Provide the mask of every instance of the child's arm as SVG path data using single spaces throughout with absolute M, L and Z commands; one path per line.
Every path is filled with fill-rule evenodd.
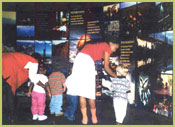
M 40 81 L 36 84 L 42 87 L 43 88 L 45 88 L 45 85 Z
M 112 82 L 108 81 L 109 80 L 102 79 L 102 86 L 108 88 L 111 92 L 112 90 Z
M 35 84 L 31 82 L 29 88 L 29 92 L 28 90 L 27 96 L 30 97 L 32 92 L 32 89 L 34 85 Z
M 63 85 L 64 93 L 66 90 L 66 86 L 64 82 Z
M 131 91 L 130 81 L 128 79 L 127 84 L 128 91 L 127 89 L 126 93 L 130 93 Z
M 45 85 L 47 87 L 45 87 L 48 93 L 49 98 L 51 99 L 51 95 L 52 97 L 49 85 L 48 81 Z

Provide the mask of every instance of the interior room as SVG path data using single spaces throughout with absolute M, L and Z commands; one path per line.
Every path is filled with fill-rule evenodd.
M 173 125 L 173 2 L 78 2 L 2 2 L 2 54 L 5 54 L 17 52 L 38 58 L 38 64 L 47 68 L 44 74 L 48 77 L 53 71 L 53 67 L 58 67 L 61 73 L 67 78 L 71 73 L 71 69 L 78 53 L 89 43 L 96 44 L 100 42 L 105 42 L 106 36 L 118 39 L 119 48 L 109 56 L 110 69 L 114 72 L 119 64 L 127 65 L 128 69 L 128 73 L 126 77 L 130 83 L 130 93 L 127 94 L 128 101 L 126 115 L 122 125 Z M 42 121 L 32 120 L 31 106 L 32 104 L 31 97 L 26 96 L 29 90 L 29 80 L 26 80 L 23 84 L 18 87 L 14 95 L 15 109 L 15 113 L 13 119 L 9 117 L 6 106 L 6 101 L 2 101 L 2 125 L 82 125 L 82 116 L 79 102 L 75 116 L 75 120 L 71 121 L 67 120 L 64 115 L 56 117 L 50 114 L 49 107 L 50 99 L 46 95 L 46 103 L 45 112 L 47 119 Z M 116 125 L 115 115 L 114 110 L 112 92 L 105 84 L 107 82 L 111 83 L 111 76 L 105 70 L 105 59 L 95 61 L 96 79 L 96 105 L 98 122 L 97 125 Z M 68 100 L 66 96 L 66 91 L 63 91 L 63 98 L 62 113 L 68 105 Z M 90 118 L 92 114 L 87 110 L 89 120 L 87 124 L 94 125 Z M 3 89 L 2 99 L 7 98 L 6 91 Z M 3 77 L 3 86 L 10 77 Z

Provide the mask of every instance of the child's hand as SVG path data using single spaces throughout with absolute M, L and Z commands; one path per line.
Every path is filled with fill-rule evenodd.
M 51 93 L 48 93 L 49 98 L 50 100 L 52 96 Z
M 66 86 L 67 85 L 63 84 L 63 89 L 65 93 L 66 90 Z
M 31 92 L 29 91 L 27 94 L 28 98 L 29 97 L 31 96 Z

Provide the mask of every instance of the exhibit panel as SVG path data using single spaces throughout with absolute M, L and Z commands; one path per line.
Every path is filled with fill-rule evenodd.
M 173 2 L 121 2 L 73 3 L 61 3 L 57 2 L 43 3 L 31 3 L 28 5 L 24 3 L 13 3 L 13 9 L 8 8 L 9 3 L 4 2 L 3 5 L 2 17 L 3 45 L 5 49 L 3 52 L 21 52 L 30 55 L 37 53 L 42 57 L 43 61 L 47 68 L 47 76 L 53 71 L 51 67 L 56 66 L 60 67 L 61 72 L 64 73 L 66 78 L 71 74 L 71 68 L 77 55 L 86 45 L 104 42 L 108 36 L 117 40 L 119 44 L 119 49 L 110 55 L 110 68 L 115 72 L 118 65 L 122 64 L 128 67 L 128 74 L 126 77 L 130 83 L 130 92 L 127 96 L 129 109 L 129 113 L 132 109 L 132 117 L 138 115 L 136 111 L 147 112 L 158 118 L 164 118 L 168 121 L 164 123 L 168 125 L 173 125 Z M 113 93 L 111 89 L 112 79 L 104 68 L 104 59 L 97 61 L 95 61 L 96 74 L 96 95 L 97 105 L 103 107 L 101 103 L 110 104 L 111 113 L 113 109 L 112 105 Z M 147 123 L 141 120 L 136 120 L 129 115 L 128 121 L 127 125 L 148 124 L 152 125 L 157 124 L 165 124 L 152 121 Z M 18 94 L 18 97 L 22 96 L 27 98 L 26 93 L 26 88 L 21 88 Z M 104 122 L 110 125 L 111 124 L 105 121 Z M 68 124 L 64 120 L 64 124 Z M 27 88 L 29 87 L 25 84 Z

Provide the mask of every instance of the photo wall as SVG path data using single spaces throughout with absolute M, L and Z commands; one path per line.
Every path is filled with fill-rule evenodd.
M 162 72 L 172 72 L 173 68 L 173 27 L 172 2 L 122 2 L 110 3 L 104 2 L 97 6 L 88 5 L 87 7 L 79 3 L 71 3 L 68 7 L 68 9 L 63 10 L 59 10 L 54 3 L 50 4 L 44 8 L 41 3 L 33 3 L 33 8 L 29 11 L 17 9 L 17 11 L 3 11 L 2 15 L 3 27 L 3 39 L 7 45 L 15 47 L 17 51 L 24 52 L 28 54 L 38 53 L 42 56 L 49 59 L 56 58 L 55 61 L 63 61 L 63 65 L 67 59 L 72 64 L 77 54 L 85 44 L 90 43 L 102 42 L 104 37 L 109 35 L 119 39 L 120 46 L 119 50 L 110 57 L 110 66 L 111 64 L 113 70 L 119 63 L 123 63 L 129 66 L 129 78 L 131 82 L 133 90 L 131 92 L 133 95 L 132 101 L 136 98 L 135 104 L 146 108 L 151 103 L 151 110 L 156 112 L 160 108 L 159 101 L 153 109 L 153 94 L 158 94 L 154 96 L 162 95 L 161 90 L 151 91 L 158 86 L 156 81 L 160 73 L 163 81 L 162 87 L 167 87 L 166 91 L 162 91 L 167 93 L 170 104 L 171 106 L 172 98 L 172 74 L 167 75 Z M 97 70 L 103 70 L 101 68 L 103 61 L 98 61 L 96 64 Z M 167 109 L 165 105 L 163 108 Z M 11 35 L 9 39 L 9 35 Z
M 50 10 L 50 11 L 35 9 L 37 10 L 27 11 L 23 11 L 19 10 L 15 13 L 17 13 L 15 17 L 17 19 L 15 24 L 16 26 L 16 35 L 18 48 L 28 54 L 34 53 L 34 52 L 38 53 L 42 56 L 49 59 L 53 56 L 58 56 L 66 58 L 68 58 L 68 54 L 69 46 L 68 48 L 69 31 L 68 27 L 69 19 L 69 15 L 68 11 L 54 11 Z M 26 49 L 26 47 L 32 47 L 31 51 L 24 50 L 22 49 Z M 32 46 L 28 42 L 33 42 Z M 34 5 L 38 7 L 38 4 Z

